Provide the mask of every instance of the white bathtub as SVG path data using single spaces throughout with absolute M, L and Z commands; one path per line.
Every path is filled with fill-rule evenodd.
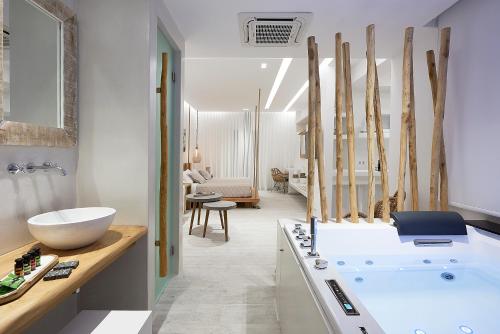
M 468 236 L 437 236 L 399 237 L 395 228 L 390 225 L 379 222 L 372 224 L 331 223 L 318 225 L 318 250 L 322 259 L 329 260 L 328 269 L 318 270 L 314 268 L 315 259 L 307 256 L 308 248 L 300 248 L 300 242 L 292 231 L 298 221 L 283 219 L 278 222 L 278 260 L 277 273 L 278 295 L 278 310 L 283 334 L 312 333 L 388 333 L 393 334 L 500 333 L 500 236 L 468 226 Z M 347 307 L 355 309 L 359 315 L 347 315 L 326 281 L 327 281 L 335 280 L 349 300 Z M 416 247 L 413 239 L 451 239 L 453 244 L 446 246 Z M 302 224 L 305 229 L 309 229 L 309 224 Z

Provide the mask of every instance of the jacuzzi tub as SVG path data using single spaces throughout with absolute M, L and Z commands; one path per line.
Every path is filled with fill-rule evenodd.
M 300 248 L 300 241 L 293 232 L 295 220 L 283 219 L 278 222 L 279 251 L 277 272 L 278 290 L 278 309 L 283 333 L 371 333 L 417 334 L 476 333 L 500 333 L 500 236 L 468 226 L 468 236 L 433 236 L 399 237 L 394 227 L 378 221 L 374 224 L 360 223 L 320 224 L 318 228 L 318 250 L 322 259 L 329 260 L 328 269 L 319 270 L 314 268 L 315 259 L 307 256 L 308 248 Z M 413 239 L 452 239 L 452 245 L 416 247 Z M 337 299 L 333 292 L 338 287 L 345 297 Z M 296 301 L 288 297 L 298 290 Z M 299 268 L 295 272 L 287 267 L 295 265 Z M 300 279 L 304 282 L 302 288 L 298 288 Z M 309 233 L 309 224 L 302 224 Z M 318 322 L 323 325 L 311 330 Z M 292 255 L 295 262 L 286 259 Z M 332 281 L 338 284 L 332 289 Z

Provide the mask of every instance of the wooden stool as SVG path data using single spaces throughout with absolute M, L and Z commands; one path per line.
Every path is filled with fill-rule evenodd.
M 198 195 L 194 194 L 190 194 L 186 195 L 186 200 L 191 203 L 192 207 L 192 211 L 190 223 L 189 234 L 190 236 L 192 232 L 193 223 L 197 207 L 198 209 L 198 219 L 197 224 L 200 225 L 201 210 L 202 208 L 203 203 L 219 201 L 222 197 L 222 194 L 216 193 L 215 194 L 203 196 Z
M 228 241 L 228 224 L 227 211 L 236 207 L 236 203 L 229 201 L 218 201 L 214 202 L 204 203 L 202 207 L 206 209 L 205 225 L 204 226 L 203 237 L 205 237 L 209 218 L 209 214 L 211 210 L 218 210 L 219 214 L 221 225 L 224 230 L 225 234 L 225 240 Z

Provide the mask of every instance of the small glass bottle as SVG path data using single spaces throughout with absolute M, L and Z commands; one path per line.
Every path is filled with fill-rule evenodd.
M 34 247 L 36 248 L 33 248 L 34 253 L 35 251 L 35 257 L 36 267 L 42 266 L 41 265 L 41 251 L 39 247 Z
M 23 258 L 17 258 L 15 261 L 15 269 L 14 271 L 15 275 L 20 276 L 24 276 L 24 272 L 23 265 L 24 261 Z
M 27 254 L 25 254 L 22 256 L 23 260 L 23 270 L 25 275 L 29 275 L 31 272 L 31 256 Z
M 31 271 L 37 270 L 36 269 L 36 254 L 34 250 L 30 250 L 28 253 L 28 254 L 30 257 L 30 263 Z

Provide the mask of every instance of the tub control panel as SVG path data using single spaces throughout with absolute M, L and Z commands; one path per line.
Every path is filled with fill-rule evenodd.
M 326 280 L 326 282 L 332 292 L 342 308 L 346 315 L 351 316 L 351 315 L 358 316 L 359 316 L 359 313 L 340 287 L 336 280 Z

